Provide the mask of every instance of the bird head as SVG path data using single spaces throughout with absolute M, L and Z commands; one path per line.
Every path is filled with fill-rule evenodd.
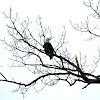
M 52 38 L 47 38 L 46 40 L 47 44 L 51 39 Z

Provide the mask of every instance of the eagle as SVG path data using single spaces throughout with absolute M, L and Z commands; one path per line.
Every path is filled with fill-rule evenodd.
M 50 61 L 53 57 L 54 51 L 53 47 L 49 41 L 52 39 L 48 38 L 47 38 L 43 46 L 45 53 L 50 57 Z

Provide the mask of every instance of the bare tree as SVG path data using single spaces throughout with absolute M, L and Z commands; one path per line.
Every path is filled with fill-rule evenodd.
M 70 22 L 73 27 L 74 28 L 79 31 L 85 33 L 87 32 L 88 33 L 92 36 L 91 37 L 90 39 L 97 37 L 100 37 L 99 29 L 99 25 L 100 21 L 99 23 L 100 15 L 100 9 L 99 11 L 100 7 L 100 0 L 96 0 L 96 2 L 93 0 L 86 0 L 88 1 L 84 1 L 83 3 L 88 9 L 89 7 L 90 12 L 91 12 L 89 16 L 87 16 L 87 18 L 85 22 L 80 22 L 82 23 L 73 25 L 71 21 Z M 93 22 L 94 20 L 96 24 L 97 22 L 96 26 Z M 92 24 L 94 25 L 91 25 Z
M 28 83 L 18 82 L 14 80 L 9 80 L 1 71 L 0 74 L 3 77 L 0 79 L 1 83 L 2 81 L 11 83 L 19 85 L 19 90 L 23 85 L 24 89 L 27 89 L 35 85 L 39 81 L 46 85 L 52 85 L 52 86 L 56 84 L 60 81 L 65 81 L 71 86 L 75 84 L 77 82 L 87 83 L 87 85 L 82 88 L 86 88 L 89 84 L 100 84 L 100 75 L 94 75 L 93 73 L 87 72 L 86 72 L 84 68 L 86 60 L 85 57 L 80 57 L 80 60 L 84 58 L 84 62 L 79 63 L 79 60 L 76 55 L 74 58 L 70 56 L 70 54 L 67 49 L 66 45 L 68 42 L 69 41 L 65 41 L 66 34 L 66 30 L 65 26 L 63 26 L 63 30 L 60 37 L 59 41 L 56 41 L 56 39 L 54 45 L 55 43 L 54 51 L 55 49 L 55 54 L 53 54 L 53 60 L 46 61 L 45 59 L 49 56 L 45 52 L 43 46 L 45 40 L 48 36 L 52 38 L 53 38 L 52 32 L 51 31 L 49 27 L 44 27 L 42 23 L 41 18 L 42 17 L 38 16 L 37 21 L 38 27 L 39 25 L 39 30 L 38 34 L 31 31 L 29 27 L 31 23 L 28 17 L 27 18 L 27 19 L 20 24 L 18 26 L 17 22 L 19 21 L 18 14 L 16 14 L 16 17 L 12 17 L 12 10 L 10 7 L 10 11 L 8 15 L 4 13 L 5 17 L 11 21 L 9 22 L 11 23 L 7 24 L 8 29 L 8 33 L 11 38 L 11 41 L 9 42 L 6 41 L 6 39 L 0 41 L 4 42 L 10 52 L 12 52 L 13 57 L 10 59 L 14 61 L 13 68 L 14 66 L 19 67 L 25 67 L 29 68 L 31 67 L 33 68 L 32 73 L 34 73 L 35 79 Z M 84 25 L 82 22 L 80 27 L 78 24 L 76 26 L 71 23 L 74 28 L 82 32 L 87 32 L 91 34 L 96 37 L 100 37 L 100 35 L 96 33 L 93 32 L 93 29 L 92 29 L 90 29 L 88 19 Z M 98 20 L 100 16 L 99 13 L 99 1 L 98 3 L 98 7 L 97 5 L 95 10 L 92 6 L 92 2 L 93 1 L 89 0 L 89 2 L 84 2 L 84 5 L 94 11 L 94 13 L 92 17 L 98 18 Z M 98 29 L 96 27 L 94 29 Z

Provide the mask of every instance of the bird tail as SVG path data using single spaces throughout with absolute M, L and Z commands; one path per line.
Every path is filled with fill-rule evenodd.
M 50 57 L 50 61 L 53 57 L 53 56 L 48 56 Z

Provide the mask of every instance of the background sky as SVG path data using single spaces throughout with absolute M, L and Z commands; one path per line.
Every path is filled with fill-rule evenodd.
M 62 32 L 62 26 L 65 25 L 66 27 L 67 34 L 67 38 L 69 42 L 68 46 L 69 48 L 69 50 L 73 55 L 78 54 L 79 54 L 80 51 L 82 51 L 82 53 L 88 55 L 92 60 L 92 54 L 96 53 L 98 47 L 96 43 L 94 44 L 92 43 L 97 42 L 98 42 L 98 40 L 88 41 L 88 42 L 83 40 L 86 40 L 88 35 L 86 33 L 85 35 L 73 29 L 69 22 L 70 20 L 74 23 L 79 23 L 82 21 L 86 20 L 88 13 L 89 15 L 88 9 L 83 4 L 83 0 L 4 0 L 0 1 L 0 26 L 0 38 L 4 37 L 2 36 L 7 36 L 7 30 L 6 25 L 8 21 L 5 19 L 3 14 L 1 13 L 4 12 L 8 13 L 11 6 L 13 13 L 19 12 L 19 16 L 23 21 L 28 15 L 33 23 L 35 28 L 36 22 L 36 18 L 39 14 L 42 18 L 42 20 L 45 25 L 50 27 L 52 32 L 55 36 L 55 37 L 60 35 L 59 34 Z M 71 87 L 65 82 L 59 82 L 58 84 L 52 87 L 48 86 L 46 86 L 43 90 L 38 93 L 33 89 L 35 88 L 30 89 L 25 95 L 25 96 L 24 100 L 34 100 L 32 99 L 39 100 L 99 100 L 100 85 L 91 85 L 86 88 L 87 89 L 81 89 L 87 84 L 77 83 Z M 25 67 L 24 71 L 23 68 L 12 68 L 7 65 L 11 62 L 8 59 L 8 57 L 12 55 L 4 49 L 2 48 L 4 47 L 1 43 L 0 56 L 0 70 L 7 78 L 11 79 L 13 78 L 19 81 L 25 81 L 27 78 L 29 82 L 30 81 L 32 80 L 32 73 L 29 73 Z M 23 98 L 20 92 L 14 92 L 12 91 L 19 87 L 17 85 L 11 84 L 3 82 L 0 82 L 0 100 L 22 100 Z M 97 74 L 99 74 L 99 71 L 97 71 Z M 40 86 L 36 87 L 39 88 Z M 27 72 L 27 76 L 26 74 Z

